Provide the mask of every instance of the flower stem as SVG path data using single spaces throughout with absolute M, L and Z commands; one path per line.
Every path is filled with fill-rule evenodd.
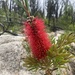
M 52 71 L 49 69 L 47 69 L 45 73 L 45 75 L 52 75 Z

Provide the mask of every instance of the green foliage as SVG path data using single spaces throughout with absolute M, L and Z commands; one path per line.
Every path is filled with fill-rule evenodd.
M 44 59 L 38 60 L 32 56 L 31 52 L 29 52 L 29 55 L 23 60 L 24 62 L 24 66 L 28 68 L 28 70 L 36 71 L 39 70 L 46 70 L 51 69 L 49 70 L 53 71 L 59 68 L 67 68 L 63 65 L 66 63 L 70 62 L 70 59 L 74 57 L 69 51 L 71 47 L 69 45 L 73 42 L 75 42 L 75 35 L 72 33 L 64 33 L 66 34 L 62 34 L 58 39 L 56 44 L 54 39 L 52 42 L 52 44 L 53 44 L 51 48 L 47 51 L 47 55 Z
M 48 25 L 48 19 L 44 19 L 46 25 Z
M 28 10 L 29 10 L 29 7 L 28 0 L 25 0 L 25 3 Z
M 10 25 L 9 30 L 13 30 L 11 31 L 18 34 L 19 33 L 21 33 L 22 29 L 21 31 L 22 27 L 22 26 L 18 24 L 16 24 L 11 26 Z
M 22 44 L 23 46 L 26 50 L 27 54 L 30 54 L 30 48 L 28 42 L 23 41 Z
M 56 27 L 60 27 L 60 28 L 68 30 L 72 30 L 75 31 L 75 26 L 74 22 L 75 24 L 74 20 L 75 14 L 74 16 L 73 6 L 67 2 L 69 0 L 65 1 L 67 0 L 62 0 L 61 3 L 63 3 L 59 5 L 59 2 L 61 1 L 57 0 L 45 0 L 43 5 L 42 8 L 43 6 L 43 12 L 40 8 L 40 2 L 36 0 L 23 0 L 27 8 L 31 13 L 31 15 L 38 16 L 42 18 L 45 18 L 45 24 L 47 25 L 47 29 L 49 30 L 47 30 L 49 33 L 52 25 L 52 28 L 55 24 Z M 0 3 L 0 22 L 3 23 L 5 24 L 3 25 L 8 25 L 8 24 L 3 22 L 3 21 L 7 21 L 8 20 L 9 22 L 10 18 L 11 18 L 13 22 L 13 23 L 18 19 L 20 18 L 23 22 L 24 20 L 27 16 L 23 5 L 21 0 L 12 0 L 8 1 L 10 0 L 2 0 L 2 3 Z M 45 3 L 47 7 L 47 10 L 45 10 Z M 10 5 L 9 7 L 10 3 L 9 2 L 11 1 L 11 7 Z M 53 17 L 54 19 L 56 21 L 53 21 Z M 17 24 L 13 24 L 12 23 L 10 24 L 15 25 Z M 29 2 L 30 6 L 28 4 Z M 47 11 L 47 13 L 44 12 Z M 2 14 L 2 18 L 1 16 Z
M 3 0 L 0 4 L 1 7 L 0 7 L 0 23 L 2 23 L 5 26 L 5 29 L 7 29 L 7 27 L 8 27 L 8 30 L 12 30 L 13 32 L 18 32 L 21 31 L 22 26 L 21 26 L 21 23 L 23 18 L 22 16 L 23 14 L 22 14 L 23 11 L 22 12 L 23 8 L 21 7 L 22 5 L 21 5 L 21 2 L 19 0 L 11 0 L 9 1 L 9 0 Z M 11 3 L 9 3 L 11 1 Z M 8 27 L 8 25 L 10 26 Z M 1 5 L 1 4 L 3 4 Z M 10 5 L 8 6 L 8 5 Z M 9 4 L 8 4 L 9 3 Z M 11 4 L 11 5 L 10 4 Z M 20 6 L 19 6 L 20 5 Z M 19 9 L 20 9 L 20 10 Z M 22 10 L 21 9 L 22 9 Z M 1 30 L 1 29 L 0 30 Z
M 75 24 L 71 24 L 67 27 L 70 27 L 68 29 L 71 31 L 75 31 Z
M 13 0 L 17 3 L 16 4 L 23 8 L 23 6 L 20 1 L 21 0 Z
M 70 5 L 66 4 L 64 8 L 64 13 L 63 11 L 62 17 L 61 15 L 58 19 L 58 23 L 56 24 L 65 30 L 73 30 L 72 26 L 73 28 L 73 22 L 72 24 L 73 18 L 73 9 L 72 5 L 68 4 Z M 70 27 L 71 25 L 71 29 Z
M 71 16 L 67 16 L 66 14 L 62 16 L 58 19 L 58 26 L 59 26 L 64 29 L 69 30 L 70 27 L 69 27 L 71 24 L 72 17 Z
M 21 17 L 22 16 L 26 17 L 26 15 L 24 7 L 20 0 L 14 0 L 14 1 L 18 7 L 17 11 L 18 9 L 18 13 Z

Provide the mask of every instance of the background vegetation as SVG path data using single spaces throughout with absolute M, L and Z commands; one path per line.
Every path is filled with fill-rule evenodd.
M 24 1 L 28 1 L 29 5 L 28 8 L 31 13 L 31 15 L 37 16 L 43 18 L 47 27 L 47 30 L 50 31 L 55 31 L 60 29 L 74 31 L 75 29 L 75 15 L 74 4 L 71 3 L 71 0 L 43 0 L 42 4 L 41 2 L 40 4 L 41 0 L 26 0 Z M 14 32 L 21 31 L 22 24 L 23 20 L 24 22 L 27 16 L 26 14 L 22 3 L 21 0 L 0 0 L 0 22 L 4 24 L 5 26 L 9 25 L 9 29 L 13 30 Z

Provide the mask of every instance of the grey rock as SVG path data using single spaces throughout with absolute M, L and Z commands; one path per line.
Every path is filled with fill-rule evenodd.
M 0 75 L 41 75 L 40 71 L 35 72 L 37 73 L 33 73 L 29 71 L 28 72 L 26 68 L 22 66 L 23 62 L 21 58 L 25 57 L 27 55 L 26 51 L 23 47 L 22 42 L 25 37 L 21 36 L 23 35 L 19 36 L 14 36 L 6 34 L 2 35 L 0 37 Z M 66 70 L 67 71 L 68 70 L 62 69 L 61 70 L 60 72 L 62 73 L 65 72 L 66 75 L 67 75 L 71 74 L 69 75 L 73 75 L 71 69 L 72 71 L 71 67 L 70 67 L 70 71 L 68 71 L 69 74 L 67 74 Z M 55 75 L 56 75 L 56 71 L 52 74 Z M 68 66 L 70 66 L 70 65 L 68 63 Z M 71 64 L 72 68 L 73 66 Z M 62 75 L 64 75 L 63 73 Z
M 6 34 L 8 35 L 1 35 L 0 38 L 0 75 L 32 75 L 27 71 L 26 70 L 26 69 L 22 67 L 21 63 L 22 61 L 21 57 L 23 57 L 23 55 L 26 56 L 26 54 L 25 50 L 22 45 L 22 42 L 24 37 L 22 36 L 14 36 L 10 35 Z

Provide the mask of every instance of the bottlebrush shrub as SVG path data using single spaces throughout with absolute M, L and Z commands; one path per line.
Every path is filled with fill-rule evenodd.
M 49 41 L 47 34 L 44 29 L 45 27 L 44 28 L 44 23 L 41 19 L 35 18 L 31 21 L 32 22 L 27 21 L 24 23 L 25 27 L 25 33 L 28 38 L 26 39 L 29 40 L 25 42 L 28 42 L 24 44 L 25 49 L 27 49 L 26 51 L 28 52 L 28 56 L 27 56 L 23 59 L 24 63 L 23 65 L 28 68 L 28 70 L 36 71 L 39 70 L 44 70 L 46 75 L 52 75 L 52 72 L 57 69 L 59 68 L 63 68 L 65 63 L 70 62 L 70 59 L 74 57 L 69 51 L 69 49 L 72 47 L 68 46 L 73 42 L 75 42 L 75 35 L 71 33 L 64 34 L 59 37 L 57 41 L 57 43 L 55 43 L 55 40 L 53 40 Z
M 28 21 L 25 22 L 25 31 L 27 32 L 25 32 L 28 38 L 27 37 L 31 50 L 33 51 L 31 51 L 34 57 L 39 60 L 45 58 L 47 55 L 47 51 L 51 46 L 51 44 L 47 34 L 45 31 L 45 29 L 44 22 L 40 19 L 36 18 L 35 17 L 31 23 Z

